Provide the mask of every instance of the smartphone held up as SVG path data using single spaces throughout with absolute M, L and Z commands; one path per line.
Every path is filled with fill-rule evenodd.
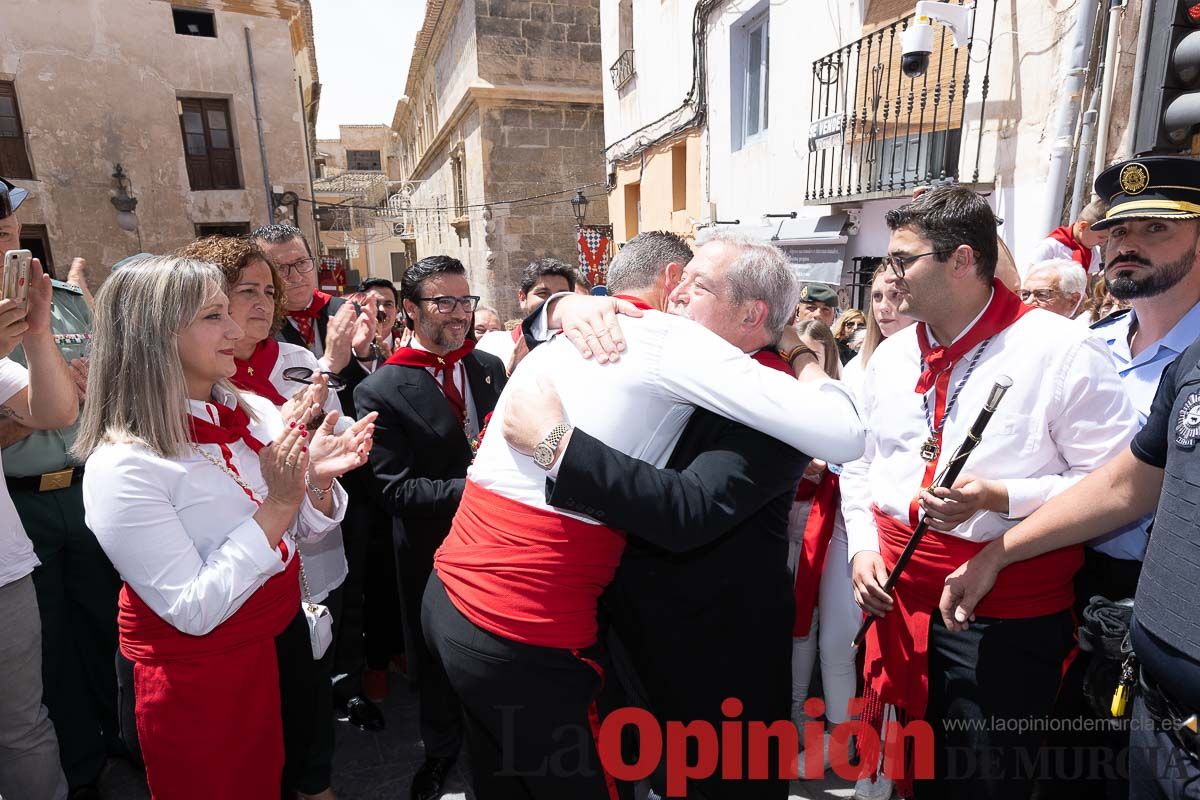
M 5 252 L 2 277 L 0 281 L 0 294 L 3 299 L 11 299 L 22 305 L 26 302 L 32 256 L 30 250 L 12 250 Z

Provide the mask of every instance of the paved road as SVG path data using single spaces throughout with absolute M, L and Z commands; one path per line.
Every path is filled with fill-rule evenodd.
M 411 776 L 422 761 L 423 750 L 417 729 L 416 697 L 398 676 L 393 675 L 390 695 L 383 708 L 388 724 L 386 731 L 378 733 L 363 732 L 343 723 L 338 725 L 335 761 L 334 788 L 340 800 L 407 800 Z M 106 800 L 148 800 L 148 793 L 143 778 L 125 762 L 112 762 L 101 782 L 101 795 Z M 791 800 L 811 800 L 830 798 L 850 798 L 853 794 L 851 785 L 829 774 L 825 780 L 792 783 Z M 462 772 L 456 770 L 442 800 L 476 800 L 467 789 Z

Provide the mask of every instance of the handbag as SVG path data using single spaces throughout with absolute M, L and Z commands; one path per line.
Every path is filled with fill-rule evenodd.
M 332 627 L 332 615 L 326 605 L 315 603 L 311 600 L 311 596 L 301 555 L 297 549 L 296 556 L 299 562 L 301 583 L 303 591 L 303 600 L 301 606 L 306 618 L 312 653 L 314 660 L 320 660 L 331 645 L 333 636 Z
M 297 546 L 296 557 L 298 562 L 303 596 L 301 608 L 305 616 L 309 634 L 311 650 L 314 660 L 320 660 L 328 649 L 332 642 L 332 616 L 327 606 L 312 601 L 301 555 Z M 192 449 L 227 475 L 252 497 L 254 492 L 241 476 L 231 470 L 224 464 L 192 443 Z

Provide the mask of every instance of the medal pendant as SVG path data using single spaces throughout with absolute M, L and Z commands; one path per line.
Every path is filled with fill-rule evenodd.
M 940 446 L 932 436 L 924 442 L 920 449 L 920 455 L 923 460 L 929 463 L 933 463 L 938 459 L 940 452 Z

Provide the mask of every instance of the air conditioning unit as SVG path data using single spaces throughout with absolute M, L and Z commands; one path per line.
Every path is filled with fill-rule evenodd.
M 405 223 L 401 222 L 396 222 L 392 224 L 392 232 L 394 236 L 403 236 L 406 232 L 406 227 Z

